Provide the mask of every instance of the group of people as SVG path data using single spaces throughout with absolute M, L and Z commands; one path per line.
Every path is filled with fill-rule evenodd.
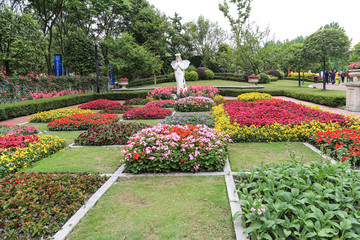
M 354 78 L 350 77 L 349 72 L 346 72 L 342 71 L 338 72 L 338 71 L 334 69 L 334 70 L 325 71 L 324 76 L 324 78 L 327 84 L 331 83 L 334 84 L 336 83 L 336 77 L 339 77 L 339 83 L 338 81 L 339 86 L 340 84 L 345 82 L 345 76 L 346 78 L 346 82 L 352 82 Z

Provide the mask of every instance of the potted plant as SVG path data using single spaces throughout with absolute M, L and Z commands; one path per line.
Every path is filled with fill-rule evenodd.
M 126 85 L 128 85 L 128 79 L 126 78 L 119 78 L 121 79 L 117 79 L 119 87 L 120 86 L 122 86 L 122 89 L 126 89 Z
M 252 86 L 256 86 L 259 81 L 259 77 L 260 79 L 259 75 L 252 75 L 254 74 L 248 76 L 248 82 L 253 84 L 252 85 Z
M 360 76 L 360 61 L 349 65 L 348 67 L 349 71 L 349 75 L 352 77 L 356 77 L 359 78 Z

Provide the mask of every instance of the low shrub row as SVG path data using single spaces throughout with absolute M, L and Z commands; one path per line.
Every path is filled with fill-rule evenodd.
M 246 82 L 248 81 L 248 77 L 245 75 L 241 74 L 225 73 L 215 73 L 215 74 L 214 78 L 216 79 L 227 80 L 241 82 Z
M 151 85 L 155 83 L 154 77 L 150 77 L 148 78 L 144 78 L 130 81 L 128 86 L 131 87 L 147 85 Z M 159 75 L 161 76 L 156 76 L 156 82 L 157 84 L 169 82 L 173 82 L 175 81 L 175 77 L 174 79 L 168 77 L 170 76 L 167 75 Z

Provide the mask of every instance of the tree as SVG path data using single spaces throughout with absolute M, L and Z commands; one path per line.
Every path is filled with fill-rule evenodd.
M 43 71 L 43 62 L 39 59 L 43 52 L 43 36 L 40 29 L 40 26 L 31 14 L 19 14 L 14 12 L 7 8 L 0 8 L 0 68 L 4 68 L 9 75 L 14 73 L 21 74 L 25 74 L 29 72 Z
M 323 30 L 319 30 L 306 38 L 304 44 L 302 51 L 302 56 L 310 61 L 315 62 L 321 62 L 323 65 L 323 69 L 325 72 L 326 63 L 333 58 L 347 58 L 350 46 L 350 41 L 347 35 L 342 31 L 337 29 L 329 28 Z M 325 88 L 325 82 L 324 84 L 324 90 Z
M 349 60 L 350 63 L 352 63 L 360 61 L 360 42 L 358 43 L 357 43 L 354 47 L 351 52 L 351 56 Z
M 235 58 L 234 50 L 229 44 L 225 43 L 221 43 L 218 47 L 218 49 L 214 57 L 208 64 L 210 69 L 211 69 L 217 72 L 234 72 L 236 68 L 235 67 L 235 61 L 234 56 Z
M 219 44 L 223 42 L 225 38 L 225 33 L 217 23 L 210 22 L 209 20 L 204 18 L 203 16 L 199 16 L 198 20 L 186 24 L 186 32 L 189 37 L 192 44 L 196 53 L 202 57 L 203 62 L 203 66 L 206 67 L 206 62 L 210 60 L 210 59 L 215 53 Z
M 321 29 L 318 30 L 331 29 L 335 29 L 340 30 L 344 32 L 345 32 L 345 29 L 338 24 L 338 22 L 332 22 L 329 24 L 327 24 L 319 28 Z

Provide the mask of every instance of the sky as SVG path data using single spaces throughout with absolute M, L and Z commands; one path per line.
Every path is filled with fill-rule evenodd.
M 333 22 L 338 22 L 340 26 L 344 28 L 348 37 L 352 40 L 352 46 L 360 42 L 360 29 L 359 24 L 360 10 L 360 0 L 253 0 L 251 4 L 250 21 L 258 25 L 264 30 L 268 25 L 271 31 L 271 35 L 274 35 L 276 40 L 291 40 L 301 35 L 305 37 L 313 33 L 326 24 Z M 218 4 L 223 0 L 149 0 L 147 1 L 168 16 L 173 17 L 176 11 L 182 18 L 183 23 L 195 20 L 201 15 L 213 22 L 218 22 L 223 29 L 230 31 L 229 22 L 218 8 Z

